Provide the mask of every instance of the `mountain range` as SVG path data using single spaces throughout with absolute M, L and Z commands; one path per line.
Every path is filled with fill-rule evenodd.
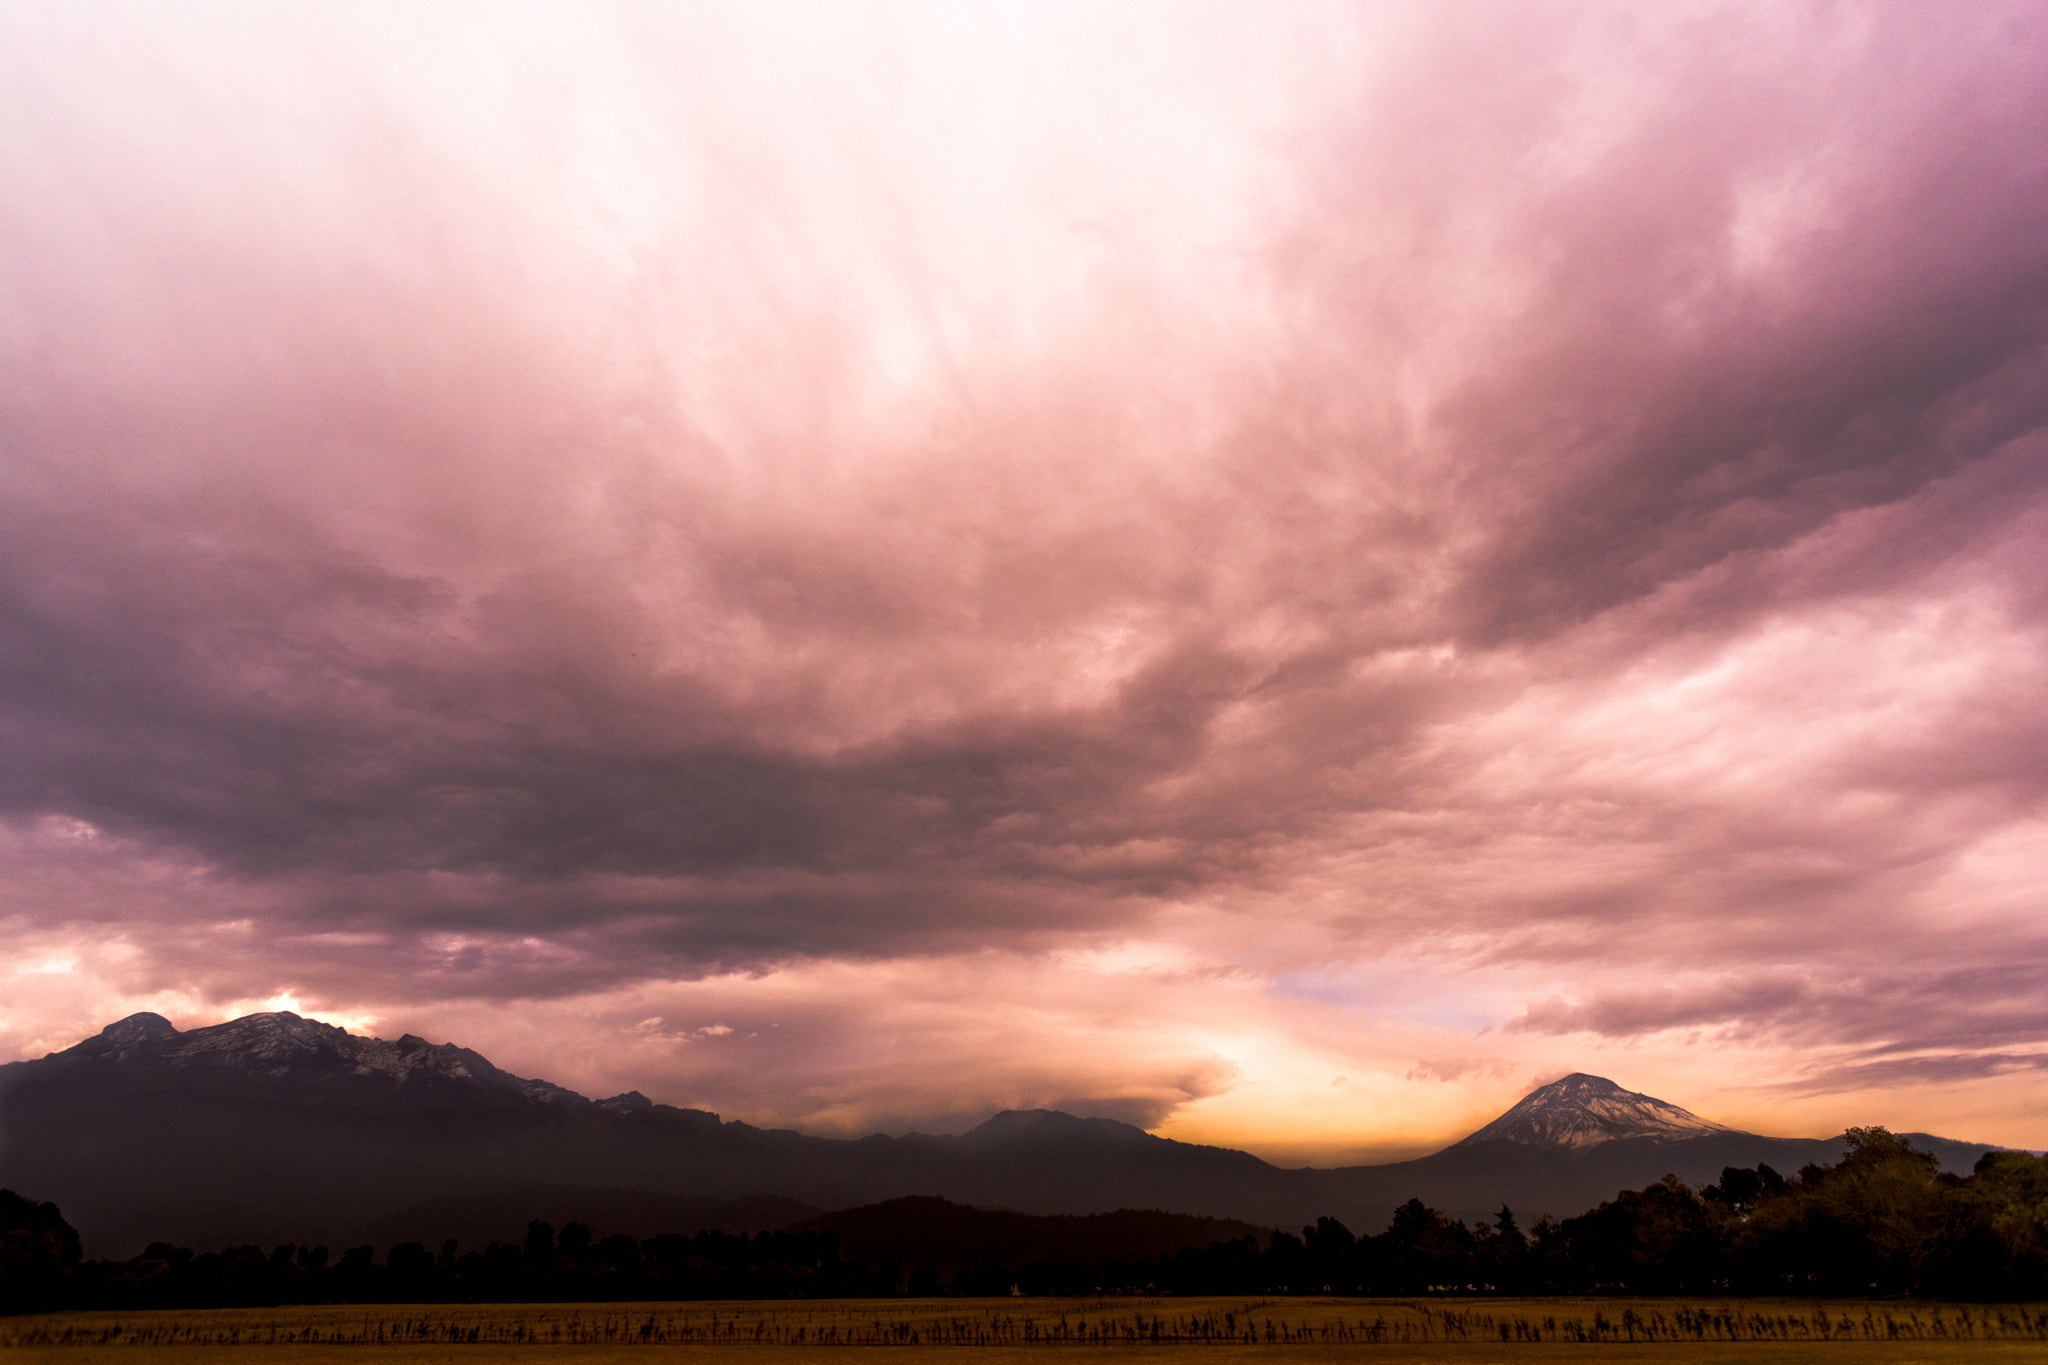
M 59 1205 L 95 1255 L 127 1255 L 156 1239 L 196 1245 L 513 1239 L 528 1218 L 579 1219 L 611 1232 L 757 1230 L 816 1220 L 826 1213 L 916 1196 L 986 1210 L 1083 1217 L 1139 1208 L 1257 1227 L 1297 1227 L 1325 1214 L 1374 1232 L 1411 1196 L 1460 1218 L 1489 1218 L 1507 1203 L 1527 1225 L 1540 1215 L 1567 1216 L 1669 1173 L 1697 1186 L 1727 1167 L 1769 1163 L 1784 1173 L 1840 1159 L 1846 1140 L 1774 1138 L 1737 1131 L 1601 1078 L 1577 1073 L 1533 1092 L 1493 1122 L 1434 1155 L 1402 1163 L 1334 1168 L 1279 1168 L 1245 1152 L 1162 1139 L 1127 1124 L 1045 1110 L 1001 1112 L 965 1134 L 831 1139 L 725 1121 L 710 1112 L 655 1103 L 635 1091 L 595 1101 L 554 1084 L 507 1074 L 474 1051 L 409 1035 L 387 1042 L 279 1011 L 182 1032 L 157 1014 L 134 1014 L 70 1049 L 0 1067 L 0 1186 Z M 1966 1171 L 1989 1146 L 1911 1134 L 1949 1170 Z

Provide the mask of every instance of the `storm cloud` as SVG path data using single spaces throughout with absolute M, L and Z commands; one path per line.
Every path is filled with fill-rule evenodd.
M 194 1021 L 267 1001 L 457 1039 L 525 1071 L 822 1128 L 949 1122 L 1005 1104 L 1058 1103 L 1307 1156 L 1423 1143 L 1558 1070 L 1626 1065 L 1623 1083 L 1763 1128 L 1790 1091 L 1815 1126 L 1961 1112 L 1977 1138 L 2038 1145 L 2043 1109 L 1994 1085 L 2048 1055 L 2043 576 L 2048 497 L 2048 27 L 2035 7 L 1680 7 L 876 7 L 153 9 L 10 8 L 0 32 L 0 909 L 20 949 L 0 1045 L 33 1056 L 143 1004 Z

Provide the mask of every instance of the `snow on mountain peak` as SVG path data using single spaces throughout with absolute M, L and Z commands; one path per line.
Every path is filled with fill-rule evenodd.
M 1454 1145 L 1461 1147 L 1491 1141 L 1505 1141 L 1541 1147 L 1585 1148 L 1616 1140 L 1631 1138 L 1681 1139 L 1734 1131 L 1665 1101 L 1625 1089 L 1605 1078 L 1576 1073 L 1531 1092 L 1505 1113 Z
M 407 1091 L 479 1091 L 546 1106 L 584 1107 L 591 1103 L 581 1095 L 546 1081 L 525 1079 L 504 1072 L 475 1052 L 451 1043 L 435 1044 L 410 1033 L 394 1041 L 352 1034 L 341 1028 L 284 1011 L 251 1014 L 219 1024 L 181 1032 L 158 1015 L 132 1015 L 76 1047 L 52 1056 L 80 1064 L 155 1064 L 173 1068 L 242 1073 L 316 1085 L 368 1081 Z

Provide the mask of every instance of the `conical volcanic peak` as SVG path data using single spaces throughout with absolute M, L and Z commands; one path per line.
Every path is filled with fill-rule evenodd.
M 1491 1141 L 1505 1141 L 1540 1147 L 1584 1148 L 1624 1138 L 1680 1139 L 1736 1131 L 1699 1117 L 1676 1105 L 1626 1089 L 1605 1078 L 1576 1073 L 1531 1092 L 1507 1112 L 1454 1145 L 1460 1147 Z
M 1115 1120 L 1079 1117 L 1057 1110 L 1034 1109 L 1000 1111 L 962 1136 L 961 1141 L 972 1147 L 987 1149 L 1085 1144 L 1092 1145 L 1140 1145 L 1160 1141 L 1142 1129 Z

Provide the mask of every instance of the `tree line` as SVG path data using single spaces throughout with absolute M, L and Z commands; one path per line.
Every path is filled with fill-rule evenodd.
M 1720 1180 L 1694 1192 L 1672 1176 L 1560 1222 L 1544 1219 L 1525 1233 L 1505 1207 L 1494 1220 L 1468 1227 L 1412 1200 L 1397 1210 L 1383 1234 L 1359 1238 L 1328 1217 L 1296 1237 L 1278 1233 L 1259 1257 L 1267 1292 L 1552 1294 L 1914 1296 L 1974 1300 L 2028 1300 L 2048 1294 L 2048 1160 L 2020 1152 L 1988 1152 L 1968 1178 L 1943 1174 L 1934 1157 L 1882 1128 L 1850 1129 L 1847 1155 L 1835 1166 L 1809 1165 L 1788 1179 L 1768 1166 L 1723 1169 Z M 1244 1277 L 1244 1269 L 1223 1266 L 1224 1247 L 1174 1256 L 1174 1287 L 1190 1291 Z
M 1380 1234 L 1361 1236 L 1328 1216 L 1296 1235 L 1249 1236 L 1134 1262 L 1070 1260 L 938 1269 L 886 1254 L 869 1263 L 849 1261 L 832 1230 L 598 1237 L 586 1225 L 532 1222 L 522 1240 L 463 1252 L 455 1242 L 348 1248 L 246 1245 L 202 1254 L 158 1242 L 127 1261 L 85 1261 L 76 1235 L 56 1207 L 0 1190 L 0 1310 L 184 1307 L 340 1302 L 538 1302 L 1022 1294 L 1555 1294 L 1916 1295 L 1948 1299 L 2015 1300 L 2048 1296 L 2048 1159 L 2017 1152 L 1989 1152 L 1967 1178 L 1940 1173 L 1934 1158 L 1882 1128 L 1851 1129 L 1845 1159 L 1783 1177 L 1768 1166 L 1731 1169 L 1697 1192 L 1670 1176 L 1571 1218 L 1521 1228 L 1510 1208 L 1472 1226 L 1410 1199 Z

